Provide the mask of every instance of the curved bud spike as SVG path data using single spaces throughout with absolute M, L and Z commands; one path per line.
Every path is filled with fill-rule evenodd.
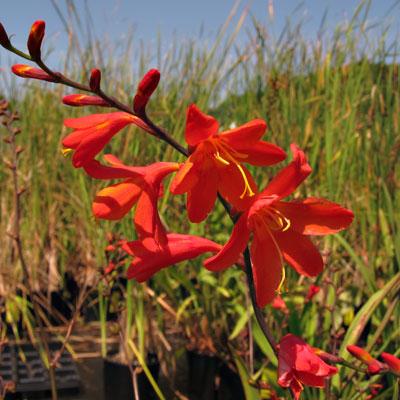
M 0 22 L 0 45 L 7 49 L 10 49 L 12 46 L 6 31 L 3 25 Z
M 34 60 L 39 60 L 41 57 L 41 45 L 44 37 L 45 31 L 45 21 L 39 20 L 33 23 L 28 39 L 27 45 L 29 53 Z
M 92 91 L 97 92 L 100 90 L 101 75 L 101 71 L 98 69 L 95 68 L 91 70 L 89 85 Z
M 45 72 L 40 69 L 32 67 L 28 65 L 20 64 L 16 64 L 11 67 L 13 73 L 21 77 L 25 78 L 29 78 L 47 81 L 50 82 L 56 82 L 56 79 L 49 75 Z
M 144 76 L 138 86 L 136 94 L 134 98 L 133 107 L 135 112 L 138 113 L 143 112 L 151 96 L 157 87 L 159 83 L 160 79 L 160 72 L 156 69 L 150 69 Z

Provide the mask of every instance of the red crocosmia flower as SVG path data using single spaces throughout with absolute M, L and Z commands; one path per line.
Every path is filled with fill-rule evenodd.
M 142 240 L 148 237 L 154 237 L 157 243 L 162 243 L 166 241 L 165 230 L 160 219 L 157 208 L 157 201 L 162 191 L 162 180 L 169 174 L 179 169 L 179 163 L 159 162 L 143 167 L 134 167 L 126 166 L 114 156 L 108 155 L 103 156 L 111 166 L 102 165 L 98 161 L 93 160 L 83 166 L 88 175 L 97 179 L 112 179 L 125 178 L 122 182 L 107 187 L 98 192 L 94 200 L 92 207 L 94 215 L 98 218 L 110 220 L 116 220 L 120 219 L 129 212 L 132 207 L 137 204 L 134 220 L 138 237 Z
M 133 115 L 123 112 L 115 112 L 104 114 L 94 114 L 83 117 L 64 120 L 64 125 L 75 130 L 62 140 L 63 146 L 67 149 L 75 149 L 72 161 L 75 168 L 81 167 L 86 163 L 94 158 L 106 145 L 116 133 L 129 124 L 134 124 L 151 133 L 150 128 L 139 118 Z
M 210 270 L 218 271 L 228 267 L 234 263 L 249 241 L 251 232 L 253 236 L 250 250 L 258 305 L 262 307 L 273 300 L 277 291 L 283 282 L 283 260 L 289 263 L 298 273 L 311 277 L 318 275 L 323 270 L 323 261 L 321 255 L 308 237 L 310 235 L 324 235 L 337 232 L 349 226 L 353 219 L 353 213 L 337 204 L 324 199 L 310 198 L 288 202 L 282 202 L 283 198 L 291 194 L 297 187 L 310 173 L 311 169 L 303 152 L 296 146 L 292 144 L 293 161 L 276 175 L 262 192 L 253 197 L 251 205 L 240 217 L 234 227 L 230 238 L 219 253 L 205 261 L 204 265 Z
M 122 248 L 129 254 L 135 257 L 130 265 L 127 273 L 128 279 L 134 279 L 141 283 L 148 279 L 161 269 L 178 263 L 183 261 L 192 259 L 206 252 L 217 252 L 221 247 L 220 245 L 202 237 L 172 233 L 167 234 L 167 242 L 161 246 L 150 237 L 141 241 L 134 241 L 126 243 Z
M 173 180 L 170 190 L 175 194 L 182 194 L 187 192 L 187 206 L 189 218 L 193 223 L 203 221 L 214 205 L 218 192 L 239 211 L 244 210 L 256 193 L 257 189 L 252 177 L 242 163 L 262 166 L 275 164 L 285 159 L 286 153 L 279 147 L 260 140 L 266 129 L 266 123 L 260 119 L 253 120 L 237 128 L 224 132 L 218 133 L 219 123 L 212 117 L 202 113 L 194 104 L 188 108 L 185 135 L 191 154 Z
M 86 95 L 82 94 L 70 94 L 72 95 L 67 95 L 63 97 L 62 102 L 67 105 L 76 107 L 87 106 L 97 106 L 110 107 L 109 103 L 107 102 L 103 99 L 97 96 Z
M 318 286 L 314 285 L 310 285 L 309 289 L 308 290 L 308 294 L 307 292 L 306 299 L 307 301 L 311 301 L 314 297 L 317 293 L 318 294 L 321 288 Z
M 49 75 L 47 73 L 40 69 L 32 67 L 28 65 L 20 64 L 16 64 L 11 67 L 13 73 L 21 77 L 25 78 L 29 78 L 47 81 L 50 82 L 56 82 L 56 79 Z
M 382 358 L 388 366 L 391 372 L 392 372 L 400 376 L 400 359 L 393 355 L 385 352 L 381 354 L 381 356 Z
M 371 356 L 367 351 L 362 348 L 355 345 L 348 345 L 346 348 L 349 352 L 351 354 L 356 358 L 362 362 L 367 365 L 367 369 L 368 373 L 372 375 L 376 374 L 380 372 L 385 368 L 384 364 L 383 364 Z
M 339 372 L 337 368 L 329 365 L 322 360 L 306 342 L 292 334 L 288 334 L 280 340 L 278 355 L 278 384 L 283 387 L 290 387 L 294 395 L 296 400 L 298 400 L 304 385 L 315 387 L 324 387 L 325 379 L 330 377 Z

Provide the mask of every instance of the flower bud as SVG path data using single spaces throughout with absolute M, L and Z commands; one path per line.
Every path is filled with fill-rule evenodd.
M 365 350 L 357 346 L 353 345 L 350 345 L 346 347 L 349 352 L 356 358 L 368 366 L 367 370 L 370 375 L 373 375 L 378 373 L 384 370 L 386 366 L 374 358 Z
M 26 78 L 30 78 L 42 80 L 52 82 L 56 82 L 56 79 L 49 75 L 45 72 L 40 69 L 32 67 L 27 65 L 21 64 L 16 64 L 11 67 L 13 73 L 21 77 Z
M 92 91 L 96 92 L 100 90 L 101 75 L 101 71 L 98 69 L 92 69 L 91 72 L 90 78 L 89 85 Z
M 109 106 L 109 105 L 106 101 L 101 98 L 97 96 L 93 96 L 82 94 L 70 94 L 72 95 L 67 95 L 63 97 L 62 102 L 66 105 L 77 107 L 94 105 L 92 106 L 100 106 L 105 107 Z
M 159 83 L 160 79 L 160 72 L 156 69 L 150 69 L 145 75 L 142 79 L 138 86 L 136 94 L 134 98 L 134 111 L 137 113 L 143 112 L 151 96 L 157 87 Z
M 45 32 L 45 21 L 39 20 L 33 23 L 28 39 L 27 45 L 29 53 L 34 60 L 41 59 L 41 46 L 42 42 Z
M 0 22 L 0 45 L 7 49 L 10 49 L 12 46 L 6 31 L 5 30 L 2 24 Z
M 381 354 L 381 356 L 382 358 L 388 366 L 391 372 L 392 372 L 400 376 L 400 359 L 393 355 L 389 353 L 385 353 L 385 352 Z

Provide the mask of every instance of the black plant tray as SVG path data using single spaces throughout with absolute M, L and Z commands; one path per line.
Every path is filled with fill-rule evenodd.
M 21 393 L 25 394 L 49 391 L 51 388 L 47 369 L 46 369 L 36 348 L 30 344 L 23 344 L 21 345 L 6 345 L 1 349 L 0 358 L 0 375 L 4 381 L 12 381 L 15 385 L 15 393 Z M 76 365 L 68 351 L 64 351 L 59 359 L 57 367 L 55 370 L 56 378 L 57 390 L 79 390 L 80 384 L 80 380 Z M 49 346 L 52 353 L 60 349 L 61 343 L 50 343 Z M 23 353 L 27 361 L 24 361 L 18 353 Z

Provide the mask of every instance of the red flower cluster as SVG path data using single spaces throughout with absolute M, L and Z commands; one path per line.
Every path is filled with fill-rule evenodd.
M 20 64 L 12 66 L 12 71 L 19 76 L 51 82 L 60 82 L 92 94 L 70 94 L 63 98 L 63 103 L 72 106 L 97 106 L 118 108 L 117 112 L 98 114 L 65 120 L 64 125 L 73 130 L 62 141 L 65 153 L 72 152 L 72 165 L 81 168 L 91 177 L 102 180 L 120 180 L 98 191 L 92 206 L 94 215 L 99 219 L 120 220 L 136 206 L 133 219 L 137 237 L 134 241 L 119 243 L 118 249 L 133 257 L 127 275 L 142 283 L 162 268 L 209 253 L 215 253 L 203 263 L 208 270 L 219 271 L 241 262 L 241 255 L 250 241 L 251 267 L 253 272 L 257 303 L 261 308 L 275 299 L 274 307 L 287 311 L 279 293 L 285 277 L 284 261 L 301 274 L 312 278 L 323 270 L 323 259 L 309 236 L 336 233 L 348 227 L 354 218 L 351 211 L 325 199 L 311 197 L 303 200 L 287 200 L 312 171 L 305 154 L 295 144 L 291 145 L 292 161 L 277 174 L 261 192 L 246 165 L 263 167 L 277 164 L 286 158 L 286 152 L 274 144 L 261 140 L 267 127 L 263 120 L 256 119 L 230 130 L 219 132 L 219 125 L 216 119 L 203 113 L 194 104 L 188 107 L 184 136 L 188 147 L 188 158 L 184 163 L 158 162 L 144 166 L 128 166 L 111 154 L 104 155 L 105 165 L 96 159 L 115 135 L 128 125 L 133 125 L 171 144 L 175 141 L 153 124 L 146 115 L 146 107 L 160 80 L 160 72 L 152 68 L 142 79 L 133 100 L 133 110 L 104 94 L 101 88 L 101 71 L 92 68 L 88 86 L 71 81 L 59 73 L 51 71 L 41 60 L 41 47 L 45 31 L 45 22 L 39 20 L 33 24 L 27 43 L 29 55 L 22 56 L 36 62 L 42 69 Z M 218 195 L 227 203 L 236 222 L 229 240 L 223 246 L 206 238 L 183 234 L 167 232 L 158 212 L 158 199 L 164 195 L 163 180 L 174 173 L 170 189 L 173 195 L 187 194 L 188 219 L 195 223 L 205 220 L 213 207 Z M 333 360 L 332 356 L 314 349 L 297 337 L 289 334 L 282 339 L 279 346 L 279 384 L 284 387 L 290 387 L 298 400 L 303 385 L 322 387 L 325 379 L 336 373 L 337 369 L 325 363 L 322 358 Z M 400 370 L 398 359 L 391 355 L 382 355 L 390 369 L 398 374 Z M 8 35 L 0 23 L 0 45 L 13 51 Z M 306 297 L 310 301 L 320 288 L 313 285 Z M 109 259 L 108 272 L 118 266 L 120 262 Z M 369 359 L 365 359 L 371 371 L 377 364 Z M 185 149 L 175 142 L 175 148 L 185 154 Z
M 317 275 L 323 270 L 323 259 L 308 236 L 335 233 L 349 226 L 353 218 L 351 211 L 327 200 L 312 197 L 304 200 L 285 201 L 312 171 L 303 151 L 292 143 L 293 160 L 274 177 L 261 192 L 245 164 L 256 166 L 269 166 L 283 161 L 287 155 L 280 147 L 262 140 L 267 126 L 263 120 L 256 119 L 231 130 L 219 132 L 218 120 L 201 112 L 194 104 L 188 107 L 185 134 L 189 155 L 185 163 L 159 162 L 143 167 L 126 166 L 113 155 L 104 156 L 109 165 L 104 165 L 95 159 L 115 135 L 125 127 L 132 124 L 157 137 L 154 127 L 147 118 L 145 109 L 160 80 L 159 70 L 149 70 L 138 85 L 133 104 L 133 109 L 64 120 L 65 126 L 74 130 L 62 141 L 66 153 L 73 152 L 72 161 L 74 167 L 84 169 L 87 174 L 97 179 L 119 179 L 123 180 L 100 191 L 94 200 L 93 211 L 96 217 L 115 220 L 123 217 L 136 204 L 134 220 L 138 240 L 126 246 L 126 251 L 135 257 L 128 274 L 140 280 L 149 278 L 155 271 L 183 259 L 189 259 L 208 251 L 217 253 L 204 262 L 205 267 L 213 271 L 222 270 L 236 263 L 251 239 L 250 252 L 258 305 L 262 307 L 273 300 L 283 283 L 285 261 L 300 274 L 312 277 Z M 187 194 L 188 219 L 192 222 L 202 222 L 212 209 L 218 194 L 222 196 L 236 214 L 237 221 L 228 242 L 222 246 L 215 244 L 207 239 L 171 233 L 167 233 L 158 214 L 157 201 L 162 194 L 162 180 L 171 173 L 175 173 L 170 189 L 173 194 Z M 94 68 L 91 72 L 88 87 L 77 84 L 73 85 L 96 95 L 73 94 L 63 97 L 63 103 L 73 106 L 115 106 L 115 100 L 104 95 L 100 88 L 101 72 Z M 32 60 L 42 67 L 41 47 L 45 31 L 45 23 L 37 20 L 32 26 L 27 45 Z M 24 65 L 13 65 L 13 72 L 20 76 L 55 82 L 65 79 L 61 74 Z M 12 48 L 6 31 L 0 26 L 0 44 L 7 48 Z M 317 291 L 317 287 L 306 296 L 310 300 Z M 157 257 L 157 263 L 145 262 Z

